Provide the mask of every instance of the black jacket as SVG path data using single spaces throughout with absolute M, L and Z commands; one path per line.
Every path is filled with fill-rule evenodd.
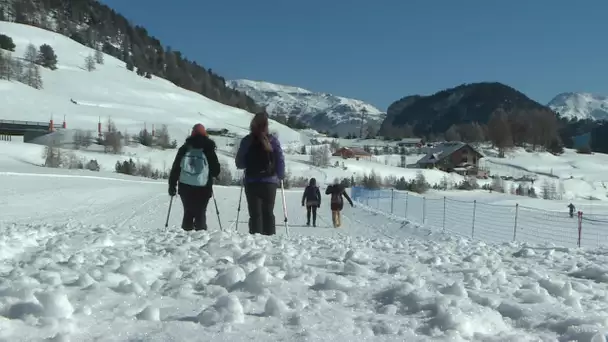
M 325 193 L 328 195 L 334 195 L 339 196 L 340 204 L 344 203 L 342 197 L 346 198 L 351 206 L 353 206 L 354 205 L 351 199 L 345 190 L 344 186 L 340 184 L 336 184 L 332 185 L 329 185 L 327 188 Z
M 304 203 L 313 201 L 317 202 L 317 206 L 320 206 L 321 202 L 321 196 L 320 191 L 318 187 L 314 185 L 308 185 L 305 189 L 303 194 L 302 201 L 302 205 L 306 204 Z
M 210 173 L 208 182 L 206 186 L 210 188 L 213 184 L 213 178 L 219 177 L 220 171 L 220 166 L 216 151 L 215 153 L 216 147 L 215 142 L 206 136 L 196 135 L 187 138 L 184 144 L 179 148 L 172 166 L 169 177 L 169 187 L 175 188 L 177 185 L 181 171 L 181 163 L 182 159 L 189 147 L 196 148 L 202 148 L 209 164 L 209 171 Z

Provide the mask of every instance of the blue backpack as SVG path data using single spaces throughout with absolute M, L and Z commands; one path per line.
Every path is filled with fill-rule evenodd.
M 202 187 L 207 185 L 209 178 L 209 168 L 208 161 L 204 153 L 203 149 L 189 148 L 182 158 L 181 165 L 181 170 L 179 180 L 179 182 L 189 185 L 194 186 Z

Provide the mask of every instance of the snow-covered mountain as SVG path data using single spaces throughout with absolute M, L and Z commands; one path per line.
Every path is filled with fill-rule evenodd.
M 586 93 L 567 92 L 559 94 L 548 103 L 548 106 L 560 114 L 561 117 L 572 119 L 581 119 L 604 120 L 608 119 L 608 96 Z
M 298 87 L 282 85 L 261 81 L 256 81 L 240 79 L 227 81 L 228 86 L 243 92 L 251 97 L 259 104 L 265 106 L 270 114 L 279 115 L 297 116 L 303 122 L 315 129 L 321 131 L 328 131 L 332 133 L 337 133 L 342 136 L 353 134 L 359 135 L 363 115 L 366 129 L 371 128 L 376 133 L 386 114 L 373 106 L 359 100 L 342 97 L 326 93 L 314 92 Z

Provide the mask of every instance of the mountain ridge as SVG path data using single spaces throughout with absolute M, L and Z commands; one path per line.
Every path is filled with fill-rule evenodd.
M 342 136 L 354 135 L 359 136 L 361 128 L 361 117 L 364 116 L 364 135 L 376 133 L 387 114 L 370 104 L 360 100 L 322 92 L 317 92 L 295 86 L 279 84 L 265 81 L 243 79 L 227 80 L 226 85 L 251 97 L 259 105 L 265 106 L 270 115 L 278 116 L 297 117 L 298 120 L 314 129 Z
M 587 92 L 564 92 L 555 96 L 547 105 L 561 116 L 560 117 L 567 119 L 590 120 L 608 120 L 608 96 L 601 95 Z

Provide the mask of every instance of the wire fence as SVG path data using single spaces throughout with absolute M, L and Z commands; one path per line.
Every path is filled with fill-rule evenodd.
M 495 243 L 518 241 L 539 244 L 550 243 L 559 246 L 597 247 L 608 245 L 608 215 L 585 214 L 580 210 L 571 217 L 568 212 L 551 211 L 528 207 L 517 204 L 512 206 L 491 204 L 478 201 L 464 201 L 446 197 L 430 197 L 412 193 L 393 190 L 372 190 L 359 187 L 351 187 L 351 193 L 353 200 L 386 214 L 426 226 L 432 229 Z

